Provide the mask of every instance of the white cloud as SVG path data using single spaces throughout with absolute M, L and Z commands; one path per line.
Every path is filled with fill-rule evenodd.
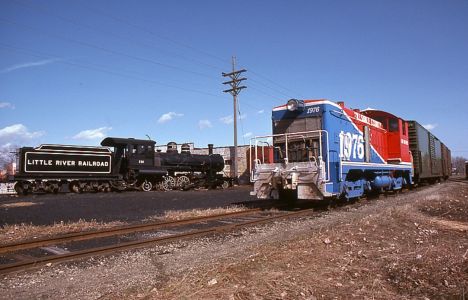
M 233 116 L 231 115 L 223 117 L 222 117 L 219 119 L 222 123 L 227 124 L 232 124 L 233 122 Z
M 256 113 L 260 114 L 263 114 L 264 113 L 264 109 L 260 110 Z
M 219 120 L 223 123 L 228 125 L 233 123 L 234 120 L 233 115 L 227 115 L 229 116 L 221 117 Z M 240 114 L 242 115 L 238 115 L 238 120 L 246 119 L 247 115 L 245 114 Z
M 0 109 L 8 108 L 13 109 L 15 108 L 15 106 L 8 102 L 0 102 Z
M 30 131 L 25 125 L 21 124 L 13 124 L 15 125 L 8 126 L 0 129 L 0 149 L 5 149 L 27 144 L 28 145 L 35 142 L 34 140 L 44 135 L 46 133 L 43 131 Z
M 27 127 L 22 124 L 13 124 L 15 125 L 8 126 L 4 128 L 0 129 L 0 143 L 4 144 L 3 143 L 4 141 L 9 143 L 13 141 L 20 141 L 29 140 L 43 136 L 46 133 L 42 132 L 44 131 L 30 132 Z
M 180 117 L 184 116 L 184 114 L 173 112 L 169 112 L 164 114 L 156 121 L 161 124 L 169 121 L 175 118 L 176 117 Z
M 427 124 L 422 126 L 428 130 L 432 130 L 434 129 L 439 125 L 436 123 L 432 124 Z
M 113 127 L 99 127 L 101 128 L 84 130 L 73 136 L 73 139 L 84 139 L 88 140 L 99 139 L 103 139 L 112 128 Z
M 38 61 L 25 63 L 13 65 L 4 69 L 0 70 L 0 73 L 6 73 L 14 71 L 20 69 L 34 67 L 41 66 L 56 62 L 57 61 L 59 61 L 59 59 L 45 59 L 47 60 L 42 60 Z
M 207 128 L 211 128 L 212 127 L 212 123 L 208 120 L 200 120 L 198 124 L 199 128 L 202 130 Z
M 250 137 L 254 134 L 252 132 L 248 132 L 244 134 L 243 137 L 246 138 Z

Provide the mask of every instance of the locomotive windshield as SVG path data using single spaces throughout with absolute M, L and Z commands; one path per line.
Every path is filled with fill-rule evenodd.
M 301 138 L 301 140 L 292 140 L 288 141 L 288 145 L 287 154 L 288 162 L 303 162 L 316 161 L 320 154 L 320 142 L 318 137 L 312 137 L 310 138 Z M 286 143 L 278 139 L 277 138 L 274 144 L 274 162 L 279 163 L 285 162 L 286 155 Z
M 273 124 L 273 133 L 278 136 L 273 138 L 274 152 L 274 159 L 276 163 L 285 162 L 286 157 L 288 162 L 303 162 L 316 161 L 320 153 L 320 133 L 317 131 L 322 129 L 321 122 L 322 118 L 318 116 L 315 117 L 274 120 Z M 286 138 L 283 134 L 287 134 L 287 148 L 286 145 Z

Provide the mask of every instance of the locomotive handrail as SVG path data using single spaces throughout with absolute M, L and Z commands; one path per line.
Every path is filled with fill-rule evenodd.
M 309 135 L 314 133 L 318 135 L 319 141 L 319 158 L 321 162 L 323 155 L 323 141 L 322 134 L 326 134 L 326 150 L 327 158 L 325 179 L 323 182 L 330 182 L 330 173 L 329 136 L 328 131 L 324 130 L 313 130 L 311 131 L 307 131 L 291 133 L 277 134 L 260 136 L 256 136 L 250 139 L 249 145 L 251 149 L 255 145 L 255 157 L 258 157 L 258 146 L 263 143 L 269 145 L 269 143 L 264 141 L 259 141 L 259 139 L 265 139 L 279 137 L 284 137 L 285 141 L 285 151 L 286 151 L 284 160 L 285 164 L 289 162 L 288 147 L 288 139 L 295 137 L 301 137 L 304 139 Z M 252 151 L 249 151 L 249 161 L 252 161 Z M 252 163 L 251 165 L 251 172 L 252 170 Z M 260 147 L 264 147 L 263 145 Z

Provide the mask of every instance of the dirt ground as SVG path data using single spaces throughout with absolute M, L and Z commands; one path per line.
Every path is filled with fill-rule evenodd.
M 340 299 L 462 299 L 468 297 L 468 182 L 447 182 L 396 196 L 385 196 L 325 212 L 319 217 L 306 217 L 259 226 L 225 234 L 186 241 L 72 263 L 46 267 L 40 270 L 2 276 L 0 283 L 0 299 L 71 298 L 90 299 Z

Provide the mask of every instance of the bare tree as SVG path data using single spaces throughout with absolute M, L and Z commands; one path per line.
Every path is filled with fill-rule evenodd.
M 464 157 L 458 156 L 454 157 L 452 157 L 452 167 L 456 169 L 455 171 L 457 175 L 460 174 L 465 174 L 465 162 L 468 161 L 468 159 Z
M 9 166 L 16 161 L 16 152 L 19 147 L 16 145 L 12 145 L 8 144 L 0 147 L 0 170 L 6 170 L 8 166 Z

